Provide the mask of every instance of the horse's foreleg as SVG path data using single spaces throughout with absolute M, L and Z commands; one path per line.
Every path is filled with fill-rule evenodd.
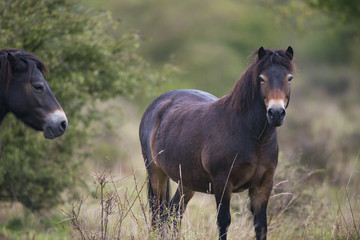
M 231 190 L 229 186 L 225 186 L 225 184 L 215 184 L 214 189 L 215 199 L 216 197 L 217 209 L 218 213 L 217 217 L 217 221 L 219 230 L 219 239 L 224 240 L 226 240 L 228 228 L 231 222 L 230 207 Z
M 264 174 L 261 182 L 257 185 L 253 186 L 249 188 L 250 204 L 250 209 L 254 217 L 254 222 L 256 237 L 257 240 L 266 240 L 267 228 L 267 217 L 266 213 L 269 197 L 272 189 L 273 183 L 273 175 L 274 171 L 269 171 Z

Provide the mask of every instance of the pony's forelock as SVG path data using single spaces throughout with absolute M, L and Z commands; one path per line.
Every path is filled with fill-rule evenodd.
M 35 54 L 21 50 L 11 48 L 7 48 L 0 51 L 0 90 L 4 90 L 7 91 L 11 81 L 13 73 L 12 74 L 12 69 L 10 63 L 8 59 L 8 54 L 12 54 L 18 58 L 26 63 L 27 67 L 27 76 L 26 80 L 28 81 L 34 68 L 38 68 L 44 76 L 48 73 L 47 67 L 46 66 Z

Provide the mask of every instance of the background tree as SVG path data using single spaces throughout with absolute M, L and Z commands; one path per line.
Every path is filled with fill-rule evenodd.
M 57 98 L 67 115 L 69 122 L 69 128 L 64 136 L 53 141 L 48 141 L 40 134 L 28 129 L 14 117 L 9 115 L 4 121 L 1 127 L 1 132 L 3 145 L 0 169 L 0 200 L 16 200 L 33 210 L 52 207 L 61 201 L 60 193 L 79 183 L 81 156 L 79 149 L 86 143 L 93 132 L 90 127 L 92 121 L 103 118 L 104 113 L 95 109 L 96 103 L 119 95 L 133 96 L 137 94 L 147 95 L 151 91 L 151 87 L 157 83 L 164 80 L 166 70 L 161 72 L 151 69 L 149 64 L 139 55 L 139 43 L 137 34 L 129 31 L 124 31 L 119 28 L 119 22 L 114 19 L 109 12 L 95 12 L 83 7 L 71 0 L 46 1 L 40 0 L 6 0 L 0 2 L 0 48 L 17 48 L 36 53 L 47 65 L 50 70 L 47 80 Z M 116 38 L 108 32 L 118 29 L 118 37 Z
M 345 0 L 341 1 L 331 0 L 305 0 L 311 7 L 319 9 L 323 11 L 329 15 L 335 20 L 341 23 L 346 23 L 359 26 L 360 10 L 360 2 L 356 0 Z
M 325 173 L 317 176 L 335 175 L 334 182 L 341 183 L 347 179 L 344 174 L 347 163 L 357 157 L 360 130 L 354 120 L 358 114 L 358 95 L 360 84 L 357 78 L 360 59 L 359 39 L 354 36 L 353 22 L 342 22 L 334 15 L 326 14 L 311 6 L 308 0 L 291 0 L 231 1 L 219 2 L 215 0 L 206 0 L 170 2 L 165 0 L 149 1 L 115 0 L 103 2 L 89 0 L 85 2 L 95 7 L 108 9 L 125 20 L 125 24 L 131 27 L 138 28 L 146 40 L 141 46 L 145 55 L 153 65 L 172 60 L 183 71 L 176 76 L 166 90 L 185 88 L 201 89 L 220 97 L 229 91 L 238 77 L 252 60 L 246 58 L 261 45 L 270 48 L 283 48 L 290 45 L 295 49 L 295 62 L 298 66 L 286 125 L 280 129 L 280 145 L 286 160 L 295 157 L 305 165 L 315 169 L 326 169 Z M 354 1 L 339 1 L 344 5 L 340 8 L 348 8 L 347 3 L 358 4 Z M 325 106 L 328 116 L 324 113 Z

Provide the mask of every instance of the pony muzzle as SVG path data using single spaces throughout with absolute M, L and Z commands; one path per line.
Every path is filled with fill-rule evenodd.
M 49 139 L 53 139 L 62 135 L 66 130 L 68 125 L 68 121 L 66 116 L 64 112 L 61 110 L 56 110 L 56 111 L 48 115 L 46 119 L 46 122 L 43 128 L 44 137 Z
M 267 110 L 267 119 L 270 126 L 272 126 L 277 127 L 282 125 L 286 115 L 286 111 L 284 105 L 284 101 L 282 100 L 270 100 L 269 103 Z

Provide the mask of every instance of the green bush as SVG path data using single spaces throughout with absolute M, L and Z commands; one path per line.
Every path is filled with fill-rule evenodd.
M 79 149 L 86 144 L 90 136 L 95 133 L 89 126 L 91 122 L 104 118 L 102 111 L 95 111 L 94 107 L 99 101 L 108 99 L 118 95 L 134 96 L 138 94 L 146 95 L 150 92 L 152 86 L 164 79 L 165 71 L 153 70 L 150 66 L 139 54 L 139 43 L 137 34 L 120 30 L 120 35 L 117 39 L 110 34 L 114 29 L 121 27 L 109 12 L 96 12 L 85 8 L 71 0 L 50 1 L 34 0 L 6 0 L 0 2 L 0 48 L 17 48 L 36 53 L 48 66 L 51 74 L 46 78 L 54 93 L 67 115 L 69 122 L 69 127 L 65 135 L 53 141 L 45 140 L 42 135 L 30 130 L 9 114 L 1 126 L 2 142 L 2 157 L 0 167 L 0 200 L 4 201 L 11 200 L 19 201 L 28 208 L 35 210 L 52 207 L 62 201 L 61 194 L 64 190 L 76 186 L 80 182 L 82 154 Z
M 15 217 L 10 219 L 9 219 L 6 223 L 5 227 L 10 230 L 15 231 L 19 231 L 23 229 L 24 228 L 22 220 L 20 217 Z

